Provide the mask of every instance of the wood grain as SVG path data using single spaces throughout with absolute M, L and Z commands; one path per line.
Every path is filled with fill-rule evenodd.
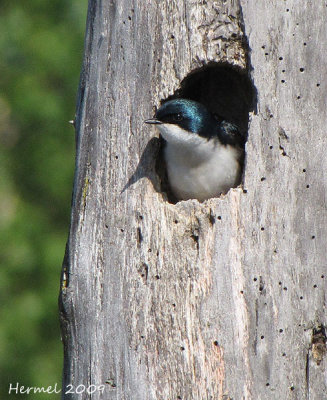
M 77 152 L 70 233 L 63 267 L 60 307 L 65 359 L 63 385 L 105 385 L 104 393 L 63 395 L 64 399 L 170 400 L 243 399 L 327 399 L 325 350 L 326 302 L 325 298 L 327 217 L 326 208 L 326 104 L 327 7 L 324 2 L 270 1 L 187 1 L 133 2 L 129 0 L 103 2 L 91 0 L 89 4 L 84 60 L 79 91 L 76 122 Z M 225 196 L 202 203 L 194 200 L 173 204 L 168 202 L 155 167 L 160 145 L 156 132 L 143 124 L 162 100 L 174 94 L 188 74 L 212 62 L 229 64 L 249 73 L 257 92 L 256 105 L 250 115 L 243 187 L 233 189 Z

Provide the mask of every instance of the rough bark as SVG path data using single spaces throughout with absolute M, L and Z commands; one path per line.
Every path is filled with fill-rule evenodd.
M 105 385 L 104 392 L 62 395 L 64 399 L 72 398 L 153 400 L 194 399 L 327 399 L 325 346 L 326 304 L 325 296 L 327 219 L 326 204 L 326 109 L 325 102 L 327 67 L 327 8 L 324 2 L 271 1 L 267 0 L 215 1 L 189 0 L 134 3 L 129 0 L 103 2 L 91 0 L 89 6 L 84 64 L 81 79 L 76 122 L 77 154 L 70 234 L 63 269 L 60 302 L 65 358 L 63 391 L 69 385 Z M 256 99 L 244 83 L 230 90 L 236 93 L 243 86 L 243 111 L 233 113 L 233 101 L 225 111 L 244 122 L 244 110 L 258 101 L 250 116 L 243 186 L 230 190 L 227 195 L 200 204 L 195 200 L 173 204 L 162 191 L 165 186 L 158 165 L 160 141 L 151 139 L 156 133 L 143 124 L 143 120 L 153 115 L 153 105 L 174 94 L 188 74 L 211 62 L 232 64 L 238 73 L 249 72 L 257 91 Z

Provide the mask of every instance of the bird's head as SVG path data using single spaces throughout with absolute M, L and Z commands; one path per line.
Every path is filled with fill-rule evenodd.
M 154 118 L 146 120 L 145 123 L 156 125 L 165 140 L 170 143 L 181 144 L 195 144 L 199 141 L 210 139 L 214 134 L 217 123 L 213 115 L 207 110 L 205 106 L 195 101 L 184 99 L 176 99 L 165 102 L 156 113 Z

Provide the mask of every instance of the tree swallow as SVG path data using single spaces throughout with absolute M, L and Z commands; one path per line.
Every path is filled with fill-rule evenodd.
M 164 103 L 157 111 L 154 118 L 146 120 L 145 123 L 156 125 L 166 143 L 164 153 L 170 187 L 178 200 L 196 199 L 203 201 L 209 198 L 218 196 L 239 184 L 241 179 L 245 139 L 236 126 L 210 113 L 205 106 L 195 101 L 184 99 L 174 99 Z

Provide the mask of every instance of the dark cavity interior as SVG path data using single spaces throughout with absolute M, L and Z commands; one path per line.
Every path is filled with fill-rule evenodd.
M 248 76 L 247 72 L 227 64 L 219 64 L 213 63 L 192 72 L 181 82 L 180 88 L 169 99 L 178 97 L 185 98 L 197 101 L 205 105 L 211 112 L 216 114 L 237 125 L 242 131 L 246 132 L 248 127 L 248 119 L 250 111 L 254 111 L 255 99 L 255 91 L 251 81 Z

